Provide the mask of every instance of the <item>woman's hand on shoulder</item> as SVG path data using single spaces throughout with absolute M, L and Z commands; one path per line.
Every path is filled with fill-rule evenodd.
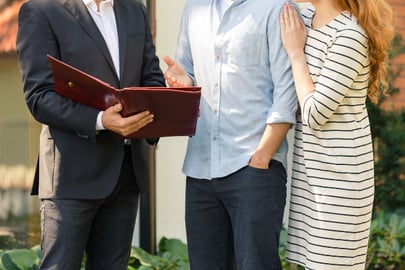
M 280 14 L 280 22 L 282 43 L 290 58 L 292 58 L 298 54 L 303 54 L 307 35 L 306 28 L 301 18 L 296 9 L 296 7 L 287 2 L 283 10 Z

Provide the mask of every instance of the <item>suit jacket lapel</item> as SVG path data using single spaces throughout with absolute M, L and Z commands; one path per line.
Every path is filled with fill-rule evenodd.
M 82 0 L 64 0 L 64 5 L 83 28 L 95 42 L 96 45 L 103 53 L 112 69 L 115 70 L 113 62 L 107 46 L 103 37 L 97 26 L 94 22 L 92 18 Z
M 124 73 L 124 69 L 125 61 L 127 46 L 127 40 L 128 32 L 127 27 L 128 27 L 127 23 L 128 21 L 126 17 L 127 15 L 126 9 L 124 5 L 119 0 L 115 0 L 114 3 L 114 8 L 115 14 L 118 33 L 119 44 L 120 64 L 120 74 L 121 80 Z

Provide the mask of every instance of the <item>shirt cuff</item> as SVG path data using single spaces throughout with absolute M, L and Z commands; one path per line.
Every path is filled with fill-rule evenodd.
M 96 130 L 105 130 L 105 129 L 102 123 L 102 116 L 104 112 L 102 111 L 100 111 L 97 116 L 96 126 Z

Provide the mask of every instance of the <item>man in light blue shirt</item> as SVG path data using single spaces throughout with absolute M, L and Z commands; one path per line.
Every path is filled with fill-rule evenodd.
M 192 270 L 234 269 L 234 262 L 238 270 L 282 269 L 278 255 L 278 246 L 286 194 L 286 162 L 287 146 L 286 135 L 291 125 L 295 123 L 297 104 L 289 59 L 282 45 L 279 30 L 279 15 L 286 1 L 250 0 L 189 0 L 184 8 L 175 61 L 168 57 L 163 58 L 168 65 L 165 75 L 168 84 L 175 86 L 198 85 L 202 87 L 201 107 L 195 136 L 189 139 L 183 170 L 187 177 L 186 200 L 186 224 L 190 261 Z

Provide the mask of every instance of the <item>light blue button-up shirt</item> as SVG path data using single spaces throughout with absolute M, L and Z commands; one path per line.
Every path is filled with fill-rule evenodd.
M 186 175 L 197 178 L 208 179 L 226 176 L 248 165 L 250 159 L 257 147 L 268 123 L 295 123 L 295 115 L 297 103 L 290 62 L 281 42 L 279 20 L 279 15 L 286 1 L 252 0 L 234 0 L 232 5 L 226 10 L 221 19 L 219 0 L 188 0 L 184 10 L 180 30 L 176 58 L 197 85 L 202 87 L 200 112 L 195 135 L 189 139 L 183 170 Z M 287 142 L 285 138 L 273 159 L 281 161 L 286 168 Z

